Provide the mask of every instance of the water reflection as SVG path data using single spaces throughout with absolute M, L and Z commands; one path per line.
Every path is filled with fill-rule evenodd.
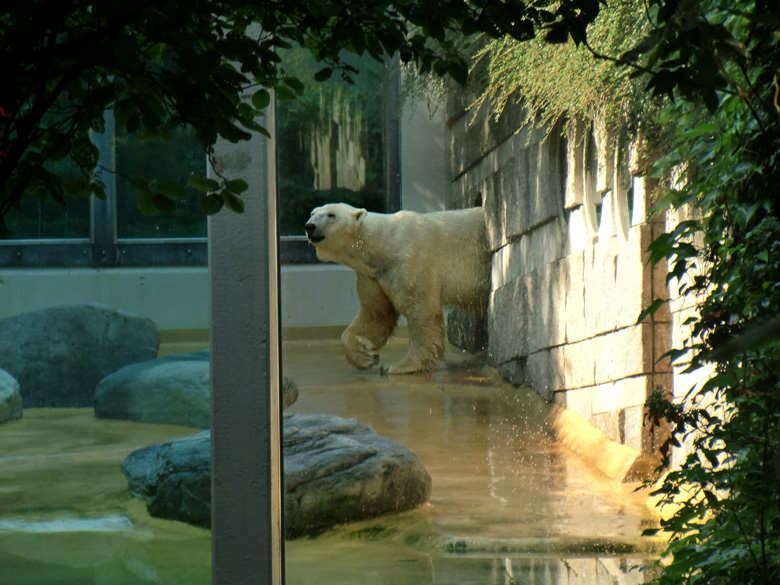
M 290 585 L 361 582 L 405 584 L 452 583 L 506 584 L 642 583 L 645 575 L 628 569 L 650 558 L 654 544 L 639 537 L 643 529 L 657 522 L 641 495 L 598 474 L 560 447 L 549 433 L 546 420 L 550 407 L 531 392 L 506 385 L 478 360 L 450 350 L 447 365 L 428 377 L 382 377 L 377 373 L 355 372 L 344 362 L 338 342 L 293 342 L 284 345 L 284 372 L 300 386 L 300 400 L 290 408 L 290 412 L 331 414 L 357 419 L 372 426 L 380 434 L 407 445 L 422 459 L 433 479 L 433 491 L 429 503 L 413 511 L 340 527 L 321 537 L 288 542 L 286 565 Z M 402 353 L 405 345 L 399 339 L 390 349 Z
M 125 457 L 135 449 L 193 433 L 193 428 L 97 419 L 92 409 L 31 409 L 25 409 L 23 419 L 0 425 L 0 583 L 11 585 L 66 584 L 70 585 L 101 584 L 113 585 L 126 584 L 206 585 L 210 582 L 211 532 L 181 523 L 150 518 L 143 502 L 131 496 L 120 467 Z

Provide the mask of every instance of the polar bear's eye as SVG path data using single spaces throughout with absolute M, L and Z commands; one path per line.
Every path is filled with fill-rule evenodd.
M 335 218 L 335 214 L 333 213 L 329 213 L 328 212 L 327 217 L 332 219 Z

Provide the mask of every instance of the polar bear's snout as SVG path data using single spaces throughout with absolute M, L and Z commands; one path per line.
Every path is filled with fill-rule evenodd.
M 313 221 L 309 221 L 304 226 L 307 237 L 310 242 L 314 244 L 321 242 L 324 238 L 324 235 L 318 230 L 318 226 Z

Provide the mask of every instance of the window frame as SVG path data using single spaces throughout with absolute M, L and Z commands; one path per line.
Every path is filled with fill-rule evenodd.
M 0 266 L 11 268 L 88 268 L 190 266 L 205 266 L 207 262 L 207 238 L 150 238 L 122 239 L 117 237 L 117 219 L 115 213 L 116 175 L 109 171 L 105 185 L 106 199 L 91 198 L 90 215 L 90 238 L 82 238 L 6 240 L 0 242 Z M 99 166 L 115 171 L 115 151 L 114 146 L 115 132 L 114 113 L 109 110 L 104 113 L 106 131 L 102 134 L 95 134 L 93 138 L 99 153 Z M 207 162 L 204 155 L 204 175 Z
M 90 198 L 90 238 L 26 239 L 0 241 L 0 268 L 107 268 L 130 267 L 205 267 L 208 261 L 207 238 L 119 238 L 117 230 L 116 205 L 116 175 L 109 172 L 105 187 L 106 199 Z M 399 211 L 401 204 L 401 150 L 399 108 L 401 82 L 397 57 L 384 63 L 384 83 L 385 113 L 384 117 L 385 155 L 385 212 Z M 314 251 L 304 235 L 280 235 L 279 256 L 281 264 L 314 264 L 318 262 Z M 114 141 L 116 132 L 113 112 L 105 112 L 105 133 L 94 135 L 94 141 L 99 153 L 99 166 L 115 170 L 115 156 Z M 274 135 L 279 125 L 274 121 Z M 278 159 L 274 165 L 279 173 Z

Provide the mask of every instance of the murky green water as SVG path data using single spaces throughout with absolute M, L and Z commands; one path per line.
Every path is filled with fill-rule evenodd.
M 143 424 L 96 419 L 91 409 L 26 409 L 23 418 L 0 426 L 0 581 L 3 585 L 64 584 L 134 584 L 138 583 L 205 584 L 210 582 L 210 531 L 148 517 L 143 503 L 130 495 L 120 467 L 126 456 L 135 449 L 193 433 L 193 428 Z
M 408 513 L 341 527 L 319 537 L 288 542 L 286 549 L 286 574 L 289 585 L 370 583 L 394 585 L 453 584 L 507 585 L 523 583 L 555 585 L 645 582 L 643 576 L 629 568 L 652 556 L 652 543 L 639 537 L 642 529 L 656 523 L 642 496 L 597 474 L 560 448 L 545 428 L 546 407 L 536 396 L 500 383 L 488 370 L 453 353 L 448 368 L 429 376 L 392 379 L 354 372 L 343 360 L 337 343 L 285 343 L 284 370 L 300 387 L 300 400 L 289 410 L 304 413 L 320 412 L 358 418 L 382 434 L 408 445 L 420 456 L 434 479 L 430 503 Z M 27 409 L 23 419 L 0 426 L 0 583 L 4 584 L 206 584 L 210 582 L 210 532 L 182 524 L 149 517 L 142 502 L 131 497 L 119 465 L 133 449 L 194 433 L 195 429 L 95 419 L 90 409 Z

